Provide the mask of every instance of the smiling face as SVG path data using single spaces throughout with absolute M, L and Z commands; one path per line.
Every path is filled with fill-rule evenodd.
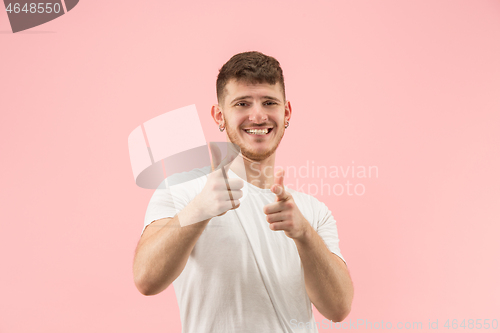
M 262 161 L 274 154 L 284 134 L 285 124 L 291 115 L 291 109 L 290 102 L 285 101 L 283 91 L 279 83 L 273 85 L 266 83 L 249 84 L 241 81 L 237 81 L 233 79 L 226 84 L 223 105 L 215 106 L 212 113 L 213 117 L 219 124 L 224 123 L 229 140 L 240 147 L 243 156 L 254 161 Z

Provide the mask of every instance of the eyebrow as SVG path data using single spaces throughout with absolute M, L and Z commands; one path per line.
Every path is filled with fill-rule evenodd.
M 239 100 L 248 99 L 248 98 L 252 98 L 252 96 L 248 95 L 247 96 L 243 96 L 237 97 L 230 102 L 230 104 L 231 104 Z M 262 99 L 268 99 L 276 101 L 281 103 L 281 100 L 275 97 L 271 96 L 263 96 Z

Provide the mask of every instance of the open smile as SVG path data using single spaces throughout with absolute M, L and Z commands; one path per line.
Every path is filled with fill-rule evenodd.
M 250 135 L 259 136 L 263 136 L 267 135 L 272 132 L 273 128 L 259 128 L 257 129 L 244 129 L 245 132 Z

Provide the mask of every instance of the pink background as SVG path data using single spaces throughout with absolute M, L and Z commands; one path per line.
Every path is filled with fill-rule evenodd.
M 365 195 L 318 195 L 330 208 L 338 223 L 342 252 L 348 262 L 355 287 L 355 301 L 347 321 L 398 322 L 421 321 L 426 329 L 429 321 L 438 320 L 442 332 L 445 319 L 500 319 L 499 257 L 500 211 L 500 96 L 500 1 L 310 1 L 251 1 L 204 1 L 110 2 L 83 0 L 69 14 L 27 31 L 12 35 L 5 10 L 0 12 L 1 65 L 0 70 L 1 149 L 0 332 L 181 332 L 179 313 L 173 288 L 153 297 L 142 296 L 134 286 L 131 267 L 135 247 L 141 232 L 146 208 L 153 191 L 135 186 L 126 143 L 130 131 L 149 119 L 182 106 L 196 104 L 207 140 L 224 140 L 208 112 L 215 101 L 215 80 L 219 68 L 235 53 L 255 49 L 276 57 L 284 68 L 287 97 L 293 106 L 291 124 L 278 151 L 278 165 L 298 167 L 314 160 L 316 166 L 378 166 L 378 177 L 351 180 L 365 185 Z M 345 183 L 345 178 L 327 181 Z

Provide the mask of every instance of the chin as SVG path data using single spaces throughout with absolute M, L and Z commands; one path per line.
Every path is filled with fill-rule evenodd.
M 251 160 L 256 161 L 262 161 L 273 155 L 277 148 L 277 146 L 265 151 L 257 151 L 244 148 L 246 147 L 241 147 L 241 152 L 243 156 Z
M 245 151 L 242 150 L 242 155 L 246 158 L 250 160 L 259 162 L 264 160 L 273 154 L 257 154 Z
M 239 133 L 231 131 L 228 127 L 227 132 L 229 140 L 230 141 L 240 147 L 241 153 L 244 157 L 253 161 L 262 161 L 268 158 L 274 154 L 276 150 L 280 143 L 284 133 L 280 132 L 276 133 L 279 137 L 278 143 L 274 140 L 277 140 L 274 138 L 268 141 L 266 146 L 260 146 L 260 149 L 253 149 L 252 142 L 247 141 L 248 138 L 243 135 L 238 135 Z M 272 132 L 268 135 L 273 135 Z

